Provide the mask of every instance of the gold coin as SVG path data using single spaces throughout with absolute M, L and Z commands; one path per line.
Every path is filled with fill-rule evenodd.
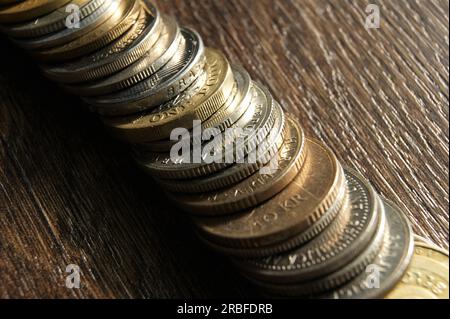
M 123 117 L 104 118 L 104 123 L 111 128 L 112 133 L 116 136 L 131 142 L 145 142 L 158 140 L 169 137 L 172 130 L 179 127 L 188 128 L 192 128 L 194 120 L 206 120 L 224 105 L 231 94 L 233 89 L 234 81 L 233 73 L 230 65 L 222 53 L 210 48 L 205 49 L 207 81 L 202 89 L 190 98 L 178 104 L 167 107 L 159 107 L 144 114 L 134 115 Z
M 264 246 L 274 244 L 295 236 L 309 228 L 325 214 L 335 202 L 345 184 L 345 179 L 343 170 L 332 151 L 320 142 L 312 139 L 306 139 L 305 148 L 305 161 L 300 172 L 286 188 L 268 201 L 250 210 L 232 215 L 213 217 L 195 217 L 194 220 L 203 236 L 212 242 L 229 247 L 248 248 Z M 213 201 L 214 197 L 209 198 Z
M 415 234 L 414 235 L 414 240 L 416 244 L 425 244 L 429 246 L 435 250 L 438 251 L 442 252 L 445 255 L 449 255 L 448 250 L 444 250 L 446 249 L 440 247 L 437 245 L 431 240 L 422 236 Z
M 71 1 L 69 0 L 34 0 L 30 1 L 25 1 L 18 3 L 10 4 L 0 8 L 0 23 L 16 23 L 34 19 L 40 16 L 47 14 Z
M 385 298 L 388 299 L 449 299 L 449 257 L 448 252 L 422 242 L 416 242 L 411 263 L 402 279 Z
M 130 28 L 137 21 L 141 7 L 140 1 L 134 0 L 128 1 L 114 2 L 108 9 L 114 12 L 110 18 L 93 30 L 74 40 L 59 46 L 45 50 L 36 51 L 32 54 L 41 61 L 51 62 L 67 60 L 83 56 L 107 45 L 118 38 Z
M 201 129 L 214 128 L 224 132 L 225 129 L 235 125 L 239 127 L 244 127 L 240 123 L 247 123 L 247 119 L 252 116 L 253 111 L 250 107 L 252 96 L 253 85 L 249 75 L 242 67 L 235 65 L 231 65 L 235 80 L 235 84 L 229 98 L 223 106 L 209 118 L 201 123 Z M 160 152 L 170 152 L 171 148 L 179 141 L 165 139 L 162 140 L 140 143 L 136 146 L 143 151 Z M 174 101 L 171 107 L 181 103 L 180 101 L 189 99 L 196 93 L 200 91 L 206 81 L 206 76 L 205 81 L 201 81 L 202 84 L 192 86 L 179 95 L 179 101 Z M 201 143 L 199 135 L 193 134 L 192 129 L 189 133 L 192 138 L 192 144 L 197 137 L 197 142 Z
M 146 171 L 153 176 L 168 179 L 183 179 L 196 178 L 217 172 L 232 165 L 233 164 L 243 160 L 247 154 L 251 153 L 262 139 L 256 138 L 257 134 L 262 137 L 267 136 L 270 131 L 273 127 L 275 121 L 276 109 L 270 92 L 264 87 L 254 82 L 253 87 L 251 101 L 249 107 L 248 117 L 237 125 L 233 125 L 231 129 L 222 133 L 221 137 L 212 140 L 203 144 L 193 145 L 188 154 L 175 154 L 165 153 L 143 152 L 136 154 L 136 159 L 139 165 Z M 222 149 L 222 154 L 216 155 L 223 157 L 212 161 L 205 161 L 202 157 L 202 151 L 206 148 L 213 149 Z
M 433 244 L 433 242 L 427 238 L 424 237 L 416 234 L 414 234 L 414 241 L 417 243 L 423 243 L 431 245 Z
M 300 170 L 303 164 L 305 156 L 304 147 L 304 141 L 302 130 L 297 122 L 292 119 L 288 119 L 287 138 L 284 142 L 279 153 L 276 155 L 277 159 L 277 163 L 271 171 L 269 165 L 262 167 L 267 169 L 267 172 L 260 171 L 255 173 L 246 179 L 232 186 L 212 192 L 195 195 L 169 195 L 181 208 L 194 214 L 210 215 L 227 214 L 252 207 L 272 197 L 286 187 L 294 178 Z M 282 114 L 281 108 L 276 104 L 276 109 Z

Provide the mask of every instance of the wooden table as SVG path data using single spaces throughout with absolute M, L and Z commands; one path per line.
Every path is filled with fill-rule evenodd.
M 342 163 L 363 173 L 381 194 L 399 205 L 409 217 L 416 232 L 429 238 L 442 247 L 448 248 L 449 210 L 449 114 L 448 1 L 374 1 L 380 8 L 380 28 L 365 29 L 367 1 L 300 1 L 248 0 L 198 1 L 159 1 L 161 11 L 175 15 L 180 23 L 197 29 L 207 45 L 223 50 L 230 59 L 245 66 L 253 78 L 267 85 L 284 108 L 298 116 L 307 134 L 323 140 L 335 151 Z M 80 107 L 80 102 L 44 79 L 30 59 L 3 38 L 0 45 L 0 134 L 0 297 L 83 297 L 120 298 L 254 296 L 255 292 L 229 266 L 226 260 L 205 248 L 194 235 L 187 221 L 164 197 L 160 189 L 134 166 L 124 146 L 110 138 L 103 130 L 98 119 Z M 65 288 L 66 268 L 67 264 L 78 264 L 82 272 L 80 289 Z

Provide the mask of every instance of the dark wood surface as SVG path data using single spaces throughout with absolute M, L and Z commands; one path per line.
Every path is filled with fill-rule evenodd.
M 252 0 L 194 1 L 176 0 L 157 3 L 163 12 L 175 15 L 180 23 L 197 29 L 207 45 L 223 50 L 230 59 L 245 66 L 253 78 L 267 85 L 283 107 L 299 116 L 307 135 L 322 139 L 334 150 L 342 163 L 363 173 L 380 193 L 399 205 L 411 219 L 415 232 L 429 238 L 442 247 L 448 248 L 449 210 L 448 184 L 449 144 L 448 1 L 411 0 L 377 1 L 381 10 L 381 27 L 367 31 L 364 26 L 368 1 L 294 1 Z M 195 237 L 188 223 L 164 197 L 160 189 L 134 166 L 124 146 L 110 138 L 103 130 L 98 119 L 83 109 L 77 99 L 67 95 L 43 78 L 31 60 L 7 41 L 0 39 L 0 82 L 0 297 L 147 297 L 195 297 L 254 296 L 255 292 L 233 270 L 224 259 L 205 248 Z M 65 288 L 65 266 L 78 263 L 82 272 L 80 289 Z

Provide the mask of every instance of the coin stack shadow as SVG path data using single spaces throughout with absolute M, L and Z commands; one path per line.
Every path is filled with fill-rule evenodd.
M 182 209 L 191 214 L 199 237 L 213 249 L 229 256 L 238 270 L 268 295 L 346 298 L 382 297 L 394 287 L 404 274 L 411 259 L 414 243 L 409 223 L 399 209 L 379 196 L 368 182 L 356 172 L 343 168 L 331 150 L 319 141 L 305 137 L 298 120 L 292 115 L 286 114 L 263 85 L 252 80 L 247 72 L 239 65 L 230 63 L 221 52 L 204 46 L 201 37 L 193 30 L 179 27 L 174 18 L 162 14 L 149 1 L 75 0 L 71 1 L 27 1 L 0 7 L 1 30 L 17 45 L 28 50 L 40 64 L 45 75 L 68 91 L 81 97 L 99 115 L 112 134 L 132 145 L 137 163 L 167 190 L 167 195 Z

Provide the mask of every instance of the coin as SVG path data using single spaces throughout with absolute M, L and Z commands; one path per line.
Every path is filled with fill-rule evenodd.
M 373 261 L 379 252 L 382 245 L 385 234 L 386 226 L 386 219 L 383 205 L 378 196 L 376 196 L 376 201 L 379 203 L 377 207 L 379 216 L 375 231 L 375 235 L 369 240 L 369 244 L 365 246 L 362 252 L 355 253 L 355 258 L 340 268 L 336 267 L 335 271 L 320 276 L 313 280 L 297 281 L 296 278 L 292 278 L 292 281 L 282 284 L 278 284 L 259 281 L 247 276 L 261 288 L 277 295 L 288 296 L 313 296 L 333 289 L 349 281 L 365 271 L 367 266 Z M 348 230 L 345 226 L 340 229 L 335 229 L 334 232 L 340 232 Z M 342 252 L 337 252 L 335 258 L 339 258 L 338 255 Z M 326 249 L 321 248 L 323 254 L 325 254 Z M 355 196 L 355 194 L 350 194 L 350 197 Z M 355 207 L 355 201 L 351 204 Z M 351 249 L 349 246 L 344 249 Z M 318 238 L 322 235 L 319 235 L 315 238 Z
M 37 37 L 62 30 L 66 27 L 66 21 L 69 15 L 73 14 L 74 11 L 68 10 L 68 5 L 73 5 L 79 8 L 78 16 L 79 20 L 83 19 L 97 9 L 102 2 L 101 0 L 71 0 L 70 4 L 65 5 L 50 13 L 44 16 L 41 16 L 31 21 L 23 23 L 4 26 L 0 26 L 0 30 L 14 37 L 24 38 Z
M 103 95 L 98 97 L 84 98 L 87 103 L 92 105 L 94 110 L 103 115 L 125 115 L 153 108 L 163 103 L 172 99 L 190 86 L 201 73 L 203 73 L 206 59 L 204 55 L 204 50 L 203 43 L 199 35 L 194 31 L 187 29 L 182 29 L 181 33 L 183 37 L 184 46 L 184 50 L 178 50 L 168 63 L 157 77 L 150 77 L 126 89 L 113 94 Z
M 46 49 L 67 43 L 85 34 L 105 22 L 115 13 L 115 9 L 119 6 L 119 0 L 103 0 L 101 4 L 92 12 L 83 19 L 80 19 L 79 23 L 76 28 L 65 28 L 57 32 L 35 38 L 19 39 L 13 39 L 13 42 L 19 46 L 28 50 L 37 50 Z
M 160 37 L 164 25 L 159 12 L 149 1 L 145 0 L 144 5 L 137 20 L 127 32 L 122 36 L 109 45 L 85 57 L 66 63 L 57 65 L 45 66 L 43 69 L 44 74 L 52 80 L 67 84 L 72 83 L 86 82 L 102 78 L 124 69 L 142 57 L 149 51 Z
M 64 44 L 54 47 L 33 52 L 34 56 L 41 61 L 50 62 L 60 62 L 80 57 L 94 51 L 107 45 L 119 37 L 129 29 L 135 22 L 139 14 L 141 6 L 139 0 L 129 0 L 127 1 L 117 2 L 117 7 L 111 6 L 109 10 L 113 10 L 114 14 L 106 21 L 91 31 L 86 33 L 82 36 Z
M 275 155 L 277 164 L 272 167 L 266 166 L 267 172 L 259 171 L 238 183 L 226 188 L 211 192 L 199 194 L 186 194 L 168 195 L 172 199 L 184 210 L 194 214 L 209 215 L 227 214 L 252 207 L 270 198 L 282 190 L 285 186 L 291 182 L 300 170 L 303 164 L 305 156 L 304 149 L 304 141 L 302 131 L 295 121 L 288 120 L 288 138 L 284 141 L 280 151 Z M 276 118 L 283 117 L 282 109 L 276 104 L 276 111 L 280 114 Z M 283 125 L 284 119 L 282 118 L 279 126 Z M 250 161 L 255 162 L 255 158 Z
M 233 64 L 232 67 L 235 83 L 231 94 L 223 106 L 211 116 L 201 123 L 202 130 L 208 128 L 217 128 L 222 134 L 226 128 L 228 128 L 235 124 L 239 127 L 244 126 L 239 123 L 247 123 L 253 112 L 249 106 L 251 101 L 253 85 L 249 75 L 242 67 Z M 143 150 L 158 152 L 170 152 L 171 148 L 180 140 L 169 140 L 165 139 L 156 141 L 139 143 L 139 147 Z M 184 100 L 189 99 L 195 94 L 191 94 L 190 97 L 184 96 L 187 90 L 181 94 L 179 99 L 168 104 L 169 106 L 163 105 L 157 108 L 159 110 L 172 108 L 181 103 Z M 188 133 L 190 133 L 192 144 L 201 142 L 198 135 L 193 134 L 192 130 Z M 195 91 L 199 92 L 200 90 Z
M 324 215 L 308 228 L 300 233 L 292 237 L 277 243 L 269 245 L 247 248 L 230 247 L 219 245 L 208 240 L 201 232 L 197 232 L 200 239 L 206 244 L 215 250 L 231 256 L 242 258 L 254 258 L 265 257 L 277 254 L 291 250 L 313 239 L 332 223 L 341 211 L 345 209 L 349 204 L 349 199 L 347 189 L 346 187 L 342 187 L 335 201 Z
M 285 140 L 284 130 L 287 130 L 286 141 L 290 140 L 291 136 L 295 136 L 297 127 L 289 124 L 285 125 L 284 113 L 280 112 L 280 116 L 276 116 L 274 126 L 265 139 L 252 154 L 254 158 L 250 159 L 248 154 L 243 163 L 237 163 L 228 168 L 201 178 L 185 180 L 168 180 L 154 178 L 166 189 L 175 192 L 198 193 L 208 192 L 229 186 L 237 183 L 256 172 L 259 168 L 268 163 L 271 159 L 276 157 L 279 151 L 287 151 L 280 148 Z M 303 132 L 300 127 L 300 143 L 302 148 L 304 144 Z M 276 109 L 281 110 L 280 105 Z
M 239 262 L 240 268 L 249 276 L 265 282 L 282 283 L 291 284 L 310 280 L 327 275 L 346 265 L 363 251 L 371 240 L 378 226 L 384 229 L 384 225 L 379 226 L 380 220 L 385 221 L 380 215 L 384 213 L 372 187 L 357 173 L 347 170 L 345 174 L 350 201 L 350 207 L 342 211 L 335 221 L 331 225 L 309 242 L 290 251 L 265 258 L 243 260 Z M 319 285 L 305 285 L 309 290 L 317 289 Z
M 180 58 L 185 47 L 184 39 L 176 22 L 173 18 L 163 16 L 162 20 L 163 30 L 155 44 L 136 61 L 127 67 L 120 70 L 112 75 L 99 80 L 75 85 L 71 85 L 63 86 L 70 92 L 84 96 L 95 96 L 108 94 L 132 87 L 137 84 L 146 79 L 151 79 L 155 82 L 169 69 L 170 63 L 176 63 L 178 58 Z
M 62 6 L 71 0 L 34 0 L 32 1 L 25 1 L 17 3 L 9 4 L 5 6 L 0 7 L 0 23 L 16 23 L 34 19 L 38 17 L 46 14 Z
M 434 242 L 429 239 L 419 235 L 415 234 L 414 235 L 414 240 L 416 244 L 425 244 L 428 246 L 432 247 L 432 249 L 439 251 L 443 254 L 446 255 L 448 255 L 448 250 L 446 250 L 441 247 L 440 247 L 434 243 Z
M 414 240 L 416 243 L 420 243 L 433 244 L 433 242 L 427 238 L 424 237 L 416 234 L 414 234 Z
M 213 217 L 195 217 L 194 221 L 198 227 L 203 236 L 212 242 L 226 247 L 253 248 L 279 243 L 296 235 L 309 228 L 318 220 L 325 215 L 335 202 L 340 192 L 345 186 L 345 180 L 342 169 L 333 152 L 320 142 L 307 138 L 305 145 L 306 158 L 301 171 L 285 189 L 269 200 L 254 208 L 244 212 L 227 216 Z
M 122 117 L 104 118 L 103 122 L 108 125 L 115 136 L 120 137 L 131 142 L 154 141 L 160 139 L 169 137 L 174 128 L 184 128 L 189 129 L 193 127 L 193 121 L 197 120 L 202 121 L 207 119 L 217 111 L 225 104 L 232 92 L 234 84 L 234 76 L 230 65 L 225 57 L 219 51 L 209 48 L 205 50 L 207 79 L 204 87 L 189 99 L 172 107 L 163 108 L 159 107 L 144 114 L 139 114 Z
M 400 282 L 387 294 L 386 299 L 449 299 L 449 256 L 447 252 L 428 244 L 416 242 L 411 263 Z
M 200 144 L 192 146 L 189 156 L 166 153 L 145 153 L 137 156 L 137 161 L 142 168 L 150 174 L 157 177 L 169 179 L 180 179 L 201 177 L 216 172 L 244 159 L 246 155 L 255 149 L 260 140 L 256 136 L 257 134 L 263 138 L 269 133 L 275 121 L 276 107 L 274 106 L 272 97 L 266 88 L 254 83 L 253 95 L 250 104 L 252 115 L 247 122 L 240 124 L 244 127 L 234 125 L 228 130 L 222 134 L 220 138 L 215 139 L 205 144 L 207 148 L 212 149 L 222 150 L 221 155 L 219 151 L 216 153 L 222 158 L 217 158 L 211 162 L 207 162 L 203 159 Z
M 380 298 L 384 296 L 398 282 L 405 272 L 410 262 L 412 256 L 414 245 L 413 236 L 410 224 L 405 215 L 395 206 L 383 198 L 387 225 L 384 242 L 379 253 L 366 270 L 349 282 L 339 287 L 332 291 L 321 296 L 322 298 L 345 299 Z

